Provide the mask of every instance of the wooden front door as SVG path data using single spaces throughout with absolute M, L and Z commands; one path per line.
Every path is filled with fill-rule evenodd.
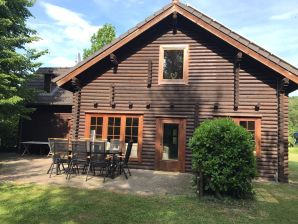
M 170 171 L 177 171 L 184 172 L 185 168 L 185 139 L 186 131 L 185 133 L 186 120 L 182 119 L 174 118 L 176 119 L 168 118 L 158 118 L 156 124 L 157 128 L 156 135 L 156 140 L 155 163 L 155 167 L 157 170 Z

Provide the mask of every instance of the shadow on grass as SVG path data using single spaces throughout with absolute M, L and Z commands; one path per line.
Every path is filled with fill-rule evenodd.
M 0 187 L 0 223 L 113 223 L 253 223 L 274 223 L 284 219 L 288 223 L 296 223 L 297 200 L 297 194 L 290 197 L 295 189 L 284 189 L 283 187 L 292 187 L 288 185 L 268 184 L 257 184 L 256 188 L 258 194 L 262 194 L 265 200 L 260 200 L 252 201 L 227 199 L 220 201 L 213 198 L 205 198 L 199 201 L 196 197 L 190 196 L 140 196 L 120 194 L 97 190 L 81 190 L 73 188 L 46 186 L 1 184 Z

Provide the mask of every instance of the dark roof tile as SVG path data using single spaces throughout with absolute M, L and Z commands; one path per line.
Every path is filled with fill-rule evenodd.
M 262 48 L 259 48 L 258 53 L 264 57 L 268 58 L 267 57 L 271 54 L 270 53 Z
M 231 33 L 231 30 L 223 26 L 219 28 L 219 30 L 228 35 Z
M 211 25 L 216 28 L 219 29 L 221 26 L 219 23 L 213 20 L 210 24 Z
M 250 43 L 248 40 L 240 36 L 239 37 L 238 42 L 242 43 L 243 45 L 248 46 Z
M 277 64 L 280 62 L 280 59 L 275 56 L 276 55 L 270 54 L 270 57 L 269 55 L 268 59 Z
M 248 46 L 249 48 L 257 52 L 258 52 L 260 48 L 256 45 L 254 43 L 250 43 Z
M 213 20 L 212 19 L 206 16 L 202 16 L 201 19 L 207 23 L 209 23 Z
M 231 36 L 229 37 L 231 37 L 236 40 L 237 40 L 241 37 L 239 35 L 231 31 L 229 35 Z
M 291 72 L 295 74 L 298 74 L 298 69 L 292 66 L 291 66 L 289 70 Z

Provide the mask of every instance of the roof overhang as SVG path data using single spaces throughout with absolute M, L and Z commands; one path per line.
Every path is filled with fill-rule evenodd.
M 147 19 L 118 38 L 103 49 L 95 53 L 64 74 L 55 78 L 53 81 L 57 83 L 58 86 L 61 86 L 68 82 L 73 78 L 77 76 L 95 64 L 143 33 L 173 13 L 176 12 L 185 17 L 207 31 L 211 33 L 246 54 L 290 80 L 296 84 L 298 84 L 298 69 L 274 55 L 239 35 L 205 15 L 199 12 L 195 9 L 178 2 L 179 3 L 173 3 L 166 6 Z

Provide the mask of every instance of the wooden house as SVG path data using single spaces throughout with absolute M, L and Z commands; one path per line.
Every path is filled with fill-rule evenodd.
M 54 80 L 58 86 L 74 92 L 74 98 L 72 122 L 72 138 L 80 138 L 89 137 L 91 129 L 96 131 L 96 139 L 121 139 L 124 143 L 131 139 L 135 142 L 130 163 L 136 168 L 186 172 L 191 172 L 191 153 L 187 144 L 195 129 L 203 120 L 221 117 L 230 117 L 255 135 L 257 164 L 260 178 L 288 182 L 288 144 L 287 140 L 288 110 L 288 93 L 297 89 L 298 77 L 298 69 L 234 32 L 193 8 L 177 1 L 173 1 L 111 43 Z
M 52 79 L 66 72 L 70 68 L 63 68 L 41 67 L 36 72 L 36 77 L 29 82 L 28 86 L 39 91 L 35 99 L 29 104 L 27 106 L 36 110 L 30 115 L 30 119 L 21 119 L 19 129 L 20 141 L 47 141 L 49 137 L 64 138 L 69 138 L 70 123 L 72 112 L 73 95 L 72 92 L 66 90 L 58 87 L 55 83 L 52 82 Z

